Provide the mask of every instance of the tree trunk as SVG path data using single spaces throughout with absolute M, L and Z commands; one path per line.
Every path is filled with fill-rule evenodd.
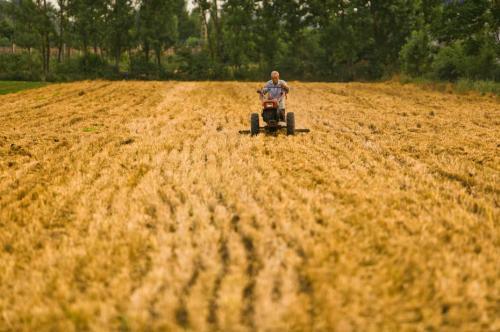
M 63 45 L 61 41 L 58 46 L 58 55 L 57 59 L 58 63 L 61 63 L 62 62 L 63 54 Z
M 42 36 L 41 50 L 42 58 L 42 69 L 43 75 L 42 79 L 44 82 L 47 74 L 46 63 L 46 58 L 45 41 L 43 35 Z
M 221 26 L 219 18 L 218 8 L 218 4 L 217 0 L 213 0 L 213 6 L 212 10 L 211 17 L 212 18 L 214 23 L 215 41 L 215 51 L 217 59 L 220 60 L 222 56 L 223 51 L 222 50 L 222 35 Z
M 45 26 L 43 31 L 43 35 L 44 41 L 41 43 L 44 43 L 45 53 L 44 74 L 45 78 L 48 74 L 50 69 L 50 38 L 49 33 L 48 26 Z M 47 0 L 43 0 L 43 5 L 44 23 L 48 25 L 50 21 L 49 21 L 47 13 L 48 12 L 47 5 Z
M 202 23 L 205 27 L 204 31 L 205 35 L 204 37 L 207 38 L 203 41 L 208 43 L 208 47 L 210 55 L 211 60 L 214 61 L 215 59 L 215 53 L 214 44 L 211 36 L 209 36 L 208 30 L 209 26 L 206 13 L 205 10 L 201 10 L 202 21 L 204 21 Z
M 118 49 L 115 52 L 115 63 L 116 71 L 119 72 L 119 66 L 120 62 L 121 52 L 120 48 L 116 48 Z
M 63 50 L 64 38 L 65 27 L 64 18 L 64 2 L 61 0 L 58 1 L 59 7 L 59 26 L 60 30 L 59 34 L 58 53 L 58 63 L 61 63 L 62 61 L 64 49 Z
M 83 51 L 84 57 L 87 57 L 88 53 L 88 50 L 89 40 L 87 32 L 84 32 L 82 37 Z
M 50 45 L 50 37 L 48 32 L 45 33 L 46 47 L 46 73 L 48 74 L 50 71 L 50 58 L 51 54 Z
M 377 3 L 370 5 L 370 10 L 372 18 L 372 28 L 373 38 L 377 46 L 374 51 L 375 59 L 381 60 L 382 58 L 381 53 L 382 55 L 383 51 L 385 44 L 385 39 L 381 34 L 381 29 L 379 21 L 379 9 L 377 5 Z
M 162 49 L 158 48 L 155 50 L 156 56 L 156 60 L 158 68 L 158 74 L 162 73 L 161 72 L 161 50 Z
M 29 67 L 29 71 L 31 74 L 33 70 L 32 65 L 32 56 L 31 47 L 28 47 L 28 59 Z
M 149 43 L 150 42 L 146 41 L 144 43 L 144 53 L 146 61 L 147 62 L 149 62 L 149 58 L 150 48 Z
M 200 26 L 201 26 L 200 36 L 203 43 L 204 44 L 206 44 L 208 40 L 208 25 L 206 17 L 206 14 L 204 10 L 200 10 L 200 14 L 201 22 Z

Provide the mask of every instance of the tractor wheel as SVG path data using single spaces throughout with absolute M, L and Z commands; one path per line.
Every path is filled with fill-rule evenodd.
M 253 136 L 258 135 L 259 131 L 259 115 L 256 113 L 252 113 L 251 116 L 251 135 Z
M 294 113 L 292 112 L 288 113 L 287 113 L 286 117 L 287 131 L 287 135 L 295 135 L 295 120 Z

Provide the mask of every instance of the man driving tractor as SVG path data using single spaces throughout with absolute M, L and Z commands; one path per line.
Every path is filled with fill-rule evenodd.
M 250 130 L 244 130 L 238 131 L 242 134 L 249 134 L 255 136 L 262 132 L 271 133 L 276 133 L 282 129 L 286 129 L 287 136 L 294 135 L 298 132 L 303 133 L 309 132 L 309 129 L 295 129 L 295 116 L 294 112 L 285 112 L 285 99 L 290 89 L 288 85 L 285 81 L 279 79 L 279 74 L 276 70 L 271 73 L 271 80 L 266 83 L 263 89 L 256 90 L 259 95 L 262 107 L 262 112 L 260 113 L 253 112 L 250 117 Z M 261 127 L 260 123 L 260 116 L 266 125 Z
M 289 91 L 289 87 L 287 83 L 283 80 L 279 80 L 280 74 L 276 71 L 271 72 L 271 80 L 267 82 L 262 90 L 263 95 L 267 94 L 267 99 L 274 99 L 279 100 L 279 110 L 278 110 L 280 121 L 285 121 L 285 99 L 286 95 Z

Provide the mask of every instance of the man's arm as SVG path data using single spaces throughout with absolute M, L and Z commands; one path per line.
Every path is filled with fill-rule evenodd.
M 280 83 L 281 86 L 284 91 L 285 89 L 286 94 L 287 92 L 288 94 L 290 89 L 286 81 L 281 80 Z
M 263 88 L 262 91 L 263 95 L 264 94 L 268 93 L 270 89 L 269 88 L 269 84 L 270 86 L 269 82 L 266 82 L 266 83 Z

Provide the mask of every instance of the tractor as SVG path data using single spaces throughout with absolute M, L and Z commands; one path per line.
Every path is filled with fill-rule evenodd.
M 278 109 L 282 99 L 286 97 L 286 92 L 282 90 L 280 97 L 277 99 L 267 99 L 262 90 L 257 90 L 262 104 L 262 110 L 261 115 L 263 120 L 266 125 L 262 127 L 260 125 L 259 113 L 252 113 L 250 119 L 250 131 L 246 130 L 240 131 L 241 134 L 250 134 L 255 136 L 262 132 L 271 133 L 276 133 L 281 129 L 286 129 L 287 135 L 295 135 L 295 133 L 304 132 L 310 132 L 310 129 L 295 129 L 295 114 L 292 112 L 282 112 Z

